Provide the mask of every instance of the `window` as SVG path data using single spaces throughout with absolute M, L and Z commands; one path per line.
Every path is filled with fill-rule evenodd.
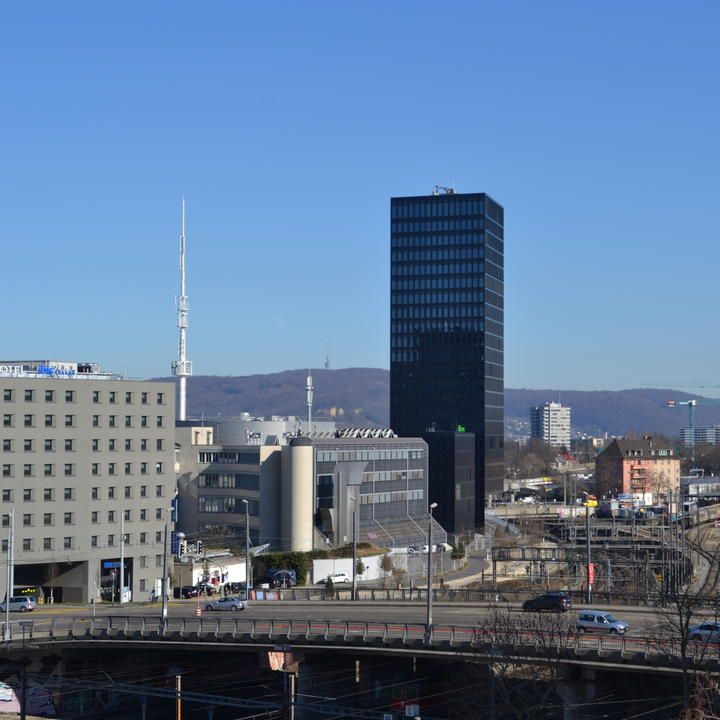
M 4 389 L 3 394 L 3 400 L 6 402 L 12 402 L 13 400 L 13 390 L 9 389 Z
M 3 472 L 2 470 L 3 477 L 12 477 L 12 471 L 13 465 L 11 464 L 3 464 Z
M 156 516 L 156 520 L 162 520 L 163 512 L 162 508 L 157 508 L 155 518 Z
M 91 499 L 94 500 L 98 500 L 99 498 L 99 487 L 92 487 L 91 490 Z
M 146 485 L 142 485 L 140 488 L 140 497 L 143 498 L 147 497 L 147 487 Z
M 30 389 L 25 389 L 24 394 L 24 400 L 27 402 L 33 402 L 34 400 L 34 391 Z
M 126 439 L 125 442 L 125 451 L 132 451 L 132 440 L 130 439 Z
M 73 547 L 73 538 L 71 537 L 64 537 L 63 542 L 63 548 L 66 549 L 72 549 Z
M 124 497 L 129 500 L 132 496 L 132 487 L 130 486 L 125 486 L 124 489 Z
M 24 469 L 23 473 L 25 477 L 31 477 L 33 474 L 33 465 L 31 464 L 24 464 L 23 469 L 24 467 Z
M 111 475 L 115 475 L 116 473 L 116 464 L 114 463 L 109 463 L 108 466 L 108 474 Z
M 44 513 L 43 518 L 43 524 L 46 526 L 52 526 L 53 524 L 53 514 L 51 513 Z
M 142 438 L 140 442 L 140 450 L 143 451 L 147 451 L 148 448 L 147 439 Z
M 23 551 L 28 552 L 32 551 L 32 539 L 28 539 L 26 538 L 24 539 L 23 540 Z
M 132 473 L 132 463 L 128 462 L 127 461 L 124 465 L 124 474 L 127 475 L 131 475 Z
M 142 521 L 146 521 L 147 519 L 147 510 L 145 509 L 141 509 L 140 512 L 140 520 Z
M 124 521 L 127 522 L 131 522 L 131 510 L 127 509 L 125 510 L 124 511 Z
M 163 463 L 161 462 L 157 462 L 156 465 L 156 473 L 158 474 L 162 474 L 163 472 Z
M 3 515 L 2 516 L 2 527 L 4 528 L 8 528 L 9 526 L 10 520 L 10 516 L 9 514 L 5 514 Z
M 147 462 L 144 462 L 140 463 L 140 474 L 142 475 L 146 475 L 148 471 L 148 464 Z
M 66 439 L 64 443 L 64 447 L 66 452 L 69 452 L 74 451 L 74 441 L 71 439 Z
M 155 541 L 156 543 L 160 543 L 163 541 L 162 532 L 163 531 L 156 531 L 155 536 Z
M 54 402 L 55 393 L 54 390 L 45 390 L 45 401 L 48 402 Z
M 108 523 L 114 523 L 115 521 L 115 511 L 110 510 L 112 511 L 108 511 L 107 515 L 107 519 Z
M 54 549 L 54 545 L 53 538 L 51 537 L 45 537 L 47 538 L 43 538 L 43 549 L 46 551 L 50 551 Z
M 31 502 L 34 500 L 33 491 L 31 488 L 27 488 L 23 489 L 23 500 L 26 502 Z
M 128 404 L 132 404 L 133 400 L 133 396 L 132 392 L 128 391 L 125 394 L 125 403 Z
M 10 439 L 3 439 L 3 451 L 6 452 L 12 452 L 12 440 Z
M 66 390 L 65 393 L 65 402 L 74 402 L 75 400 L 75 391 L 71 390 Z
M 159 554 L 155 556 L 155 566 L 159 568 L 163 565 L 162 559 L 162 555 Z
M 54 440 L 50 439 L 45 439 L 44 442 L 44 450 L 47 452 L 54 452 Z
M 69 501 L 73 500 L 74 498 L 74 489 L 72 488 L 64 488 L 64 500 Z
M 24 417 L 24 426 L 27 427 L 33 427 L 34 425 L 34 416 L 31 414 L 25 414 Z
M 112 534 L 109 534 L 107 537 L 107 545 L 110 546 L 114 546 L 115 538 L 116 537 Z
M 141 427 L 144 428 L 148 427 L 148 416 L 144 415 L 142 415 L 141 418 Z
M 75 416 L 70 414 L 66 414 L 65 417 L 65 427 L 74 427 L 75 419 L 74 421 Z
M 5 502 L 12 502 L 12 490 L 8 489 L 3 489 L 2 492 L 2 501 Z
M 147 556 L 140 556 L 139 560 L 140 566 L 141 569 L 145 569 L 147 566 Z
M 26 452 L 32 452 L 33 450 L 33 440 L 31 439 L 25 439 L 23 442 L 23 450 Z
M 160 428 L 163 427 L 163 416 L 157 416 L 156 421 L 156 427 Z
M 91 523 L 93 524 L 97 524 L 98 522 L 98 517 L 99 515 L 97 511 L 92 511 L 91 514 Z
M 147 535 L 145 532 L 141 532 L 140 535 L 140 544 L 142 545 L 146 544 L 147 540 Z
M 66 463 L 65 465 L 64 463 L 64 475 L 67 476 L 73 476 L 74 472 L 74 465 L 70 463 Z
M 157 393 L 157 404 L 159 405 L 163 405 L 164 403 L 164 393 Z
M 141 395 L 141 404 L 148 404 L 148 393 L 146 392 L 142 392 Z
M 145 579 L 141 579 L 139 582 L 139 589 L 141 592 L 145 592 L 147 588 L 146 587 L 146 581 Z
M 117 416 L 113 415 L 110 415 L 108 419 L 108 424 L 110 428 L 112 428 L 116 427 L 116 422 Z
M 45 477 L 49 477 L 53 476 L 54 472 L 54 468 L 53 464 L 45 464 L 44 467 L 44 475 Z
M 92 418 L 92 426 L 95 427 L 100 427 L 100 416 L 98 415 L 93 415 Z
M 92 537 L 91 535 L 90 541 L 91 547 L 97 547 L 98 545 L 98 537 L 97 535 L 93 535 Z
M 92 451 L 99 451 L 100 447 L 100 440 L 98 439 L 92 439 L 91 443 L 91 447 Z
M 108 499 L 115 499 L 115 493 L 116 487 L 112 486 L 108 488 Z
M 111 451 L 115 451 L 116 449 L 116 440 L 114 439 L 109 439 L 108 442 L 108 450 Z
M 32 526 L 33 519 L 33 515 L 31 514 L 23 514 L 23 525 L 24 527 L 28 527 Z
M 96 404 L 100 403 L 100 392 L 96 390 L 92 392 L 92 402 Z
M 113 404 L 116 404 L 117 400 L 117 393 L 114 391 L 110 391 L 109 394 L 109 402 Z
M 125 416 L 125 426 L 126 428 L 130 428 L 133 426 L 132 421 L 132 416 L 128 415 L 129 416 Z
M 163 440 L 161 439 L 157 439 L 156 442 L 156 448 L 158 451 L 162 451 L 164 446 L 163 445 Z
M 43 495 L 44 501 L 53 501 L 54 499 L 54 490 L 51 488 L 45 488 L 44 491 Z
M 72 525 L 73 523 L 73 513 L 71 512 L 65 512 L 64 515 L 64 524 L 67 525 Z
M 4 414 L 3 417 L 3 425 L 6 427 L 12 427 L 13 425 L 13 415 L 11 414 Z
M 92 463 L 91 466 L 91 474 L 95 476 L 99 475 L 99 463 Z
M 156 485 L 156 497 L 163 497 L 164 493 L 164 486 L 162 485 Z

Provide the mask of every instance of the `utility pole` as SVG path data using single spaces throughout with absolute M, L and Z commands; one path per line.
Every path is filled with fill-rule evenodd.
M 182 709 L 181 680 L 181 676 L 179 673 L 176 677 L 176 720 L 181 720 L 182 716 Z
M 586 503 L 586 515 L 585 521 L 586 529 L 586 541 L 587 563 L 587 603 L 592 604 L 592 573 L 591 550 L 590 521 L 589 506 Z
M 167 620 L 168 614 L 167 581 L 167 546 L 168 524 L 167 509 L 166 511 L 166 518 L 164 530 L 163 559 L 163 575 L 161 584 L 162 602 L 162 610 L 161 612 L 163 628 Z
M 428 545 L 427 560 L 428 560 L 427 581 L 427 588 L 428 592 L 427 597 L 426 632 L 429 643 L 432 626 L 432 532 L 433 510 L 437 507 L 437 503 L 431 503 L 429 507 Z
M 357 549 L 356 526 L 356 501 L 354 496 L 352 499 L 353 503 L 352 518 L 352 548 L 353 554 L 352 561 L 353 565 L 352 570 L 352 599 L 354 602 L 357 598 Z
M 247 499 L 243 498 L 241 501 L 245 506 L 245 559 L 246 563 L 245 572 L 245 600 L 249 602 L 250 582 L 250 569 L 251 563 L 249 553 L 250 539 L 249 530 L 249 503 Z
M 121 523 L 120 546 L 120 600 L 119 600 L 121 607 L 125 602 L 124 592 L 125 582 L 124 566 L 125 558 L 124 554 L 125 546 L 124 523 L 124 508 L 121 511 Z
M 8 534 L 7 557 L 7 575 L 6 604 L 5 612 L 6 616 L 4 635 L 4 639 L 7 643 L 12 639 L 10 620 L 10 604 L 14 582 L 13 577 L 13 552 L 14 530 L 14 506 L 10 511 Z

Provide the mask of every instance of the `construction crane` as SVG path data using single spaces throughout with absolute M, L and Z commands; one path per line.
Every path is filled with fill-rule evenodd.
M 685 401 L 667 400 L 667 406 L 672 408 L 678 406 L 684 405 L 688 406 L 689 414 L 689 441 L 687 437 L 685 444 L 691 448 L 691 459 L 693 466 L 695 463 L 695 409 L 697 405 L 703 405 L 716 404 L 720 403 L 720 399 L 708 398 L 699 398 Z

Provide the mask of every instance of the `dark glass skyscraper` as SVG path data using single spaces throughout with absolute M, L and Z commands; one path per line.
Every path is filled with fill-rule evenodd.
M 401 436 L 421 435 L 430 430 L 455 431 L 464 429 L 475 434 L 475 525 L 480 528 L 484 523 L 484 500 L 487 493 L 501 492 L 503 484 L 504 390 L 504 275 L 504 209 L 484 193 L 461 194 L 452 193 L 391 199 L 391 360 L 390 425 Z

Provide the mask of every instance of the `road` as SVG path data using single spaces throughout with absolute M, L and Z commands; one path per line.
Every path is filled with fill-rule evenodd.
M 424 623 L 426 619 L 426 605 L 419 603 L 311 601 L 254 601 L 246 611 L 214 613 L 203 609 L 203 618 L 222 617 L 262 620 L 297 620 L 364 621 L 388 623 Z M 435 625 L 454 625 L 475 626 L 490 618 L 494 610 L 488 604 L 433 604 L 433 621 Z M 636 636 L 653 636 L 652 626 L 662 623 L 662 617 L 654 608 L 599 607 L 612 612 L 630 625 L 632 634 Z M 52 618 L 92 618 L 92 609 L 87 606 L 56 606 L 52 608 L 41 607 L 29 614 L 12 613 L 11 621 L 31 621 L 35 624 L 48 624 Z M 97 606 L 96 617 L 112 616 L 158 617 L 162 611 L 160 605 L 130 604 L 122 606 Z M 196 608 L 195 600 L 170 603 L 169 617 L 194 617 Z M 502 604 L 501 608 L 517 614 L 519 620 L 523 615 L 518 606 Z M 582 606 L 577 607 L 567 615 L 572 618 Z

